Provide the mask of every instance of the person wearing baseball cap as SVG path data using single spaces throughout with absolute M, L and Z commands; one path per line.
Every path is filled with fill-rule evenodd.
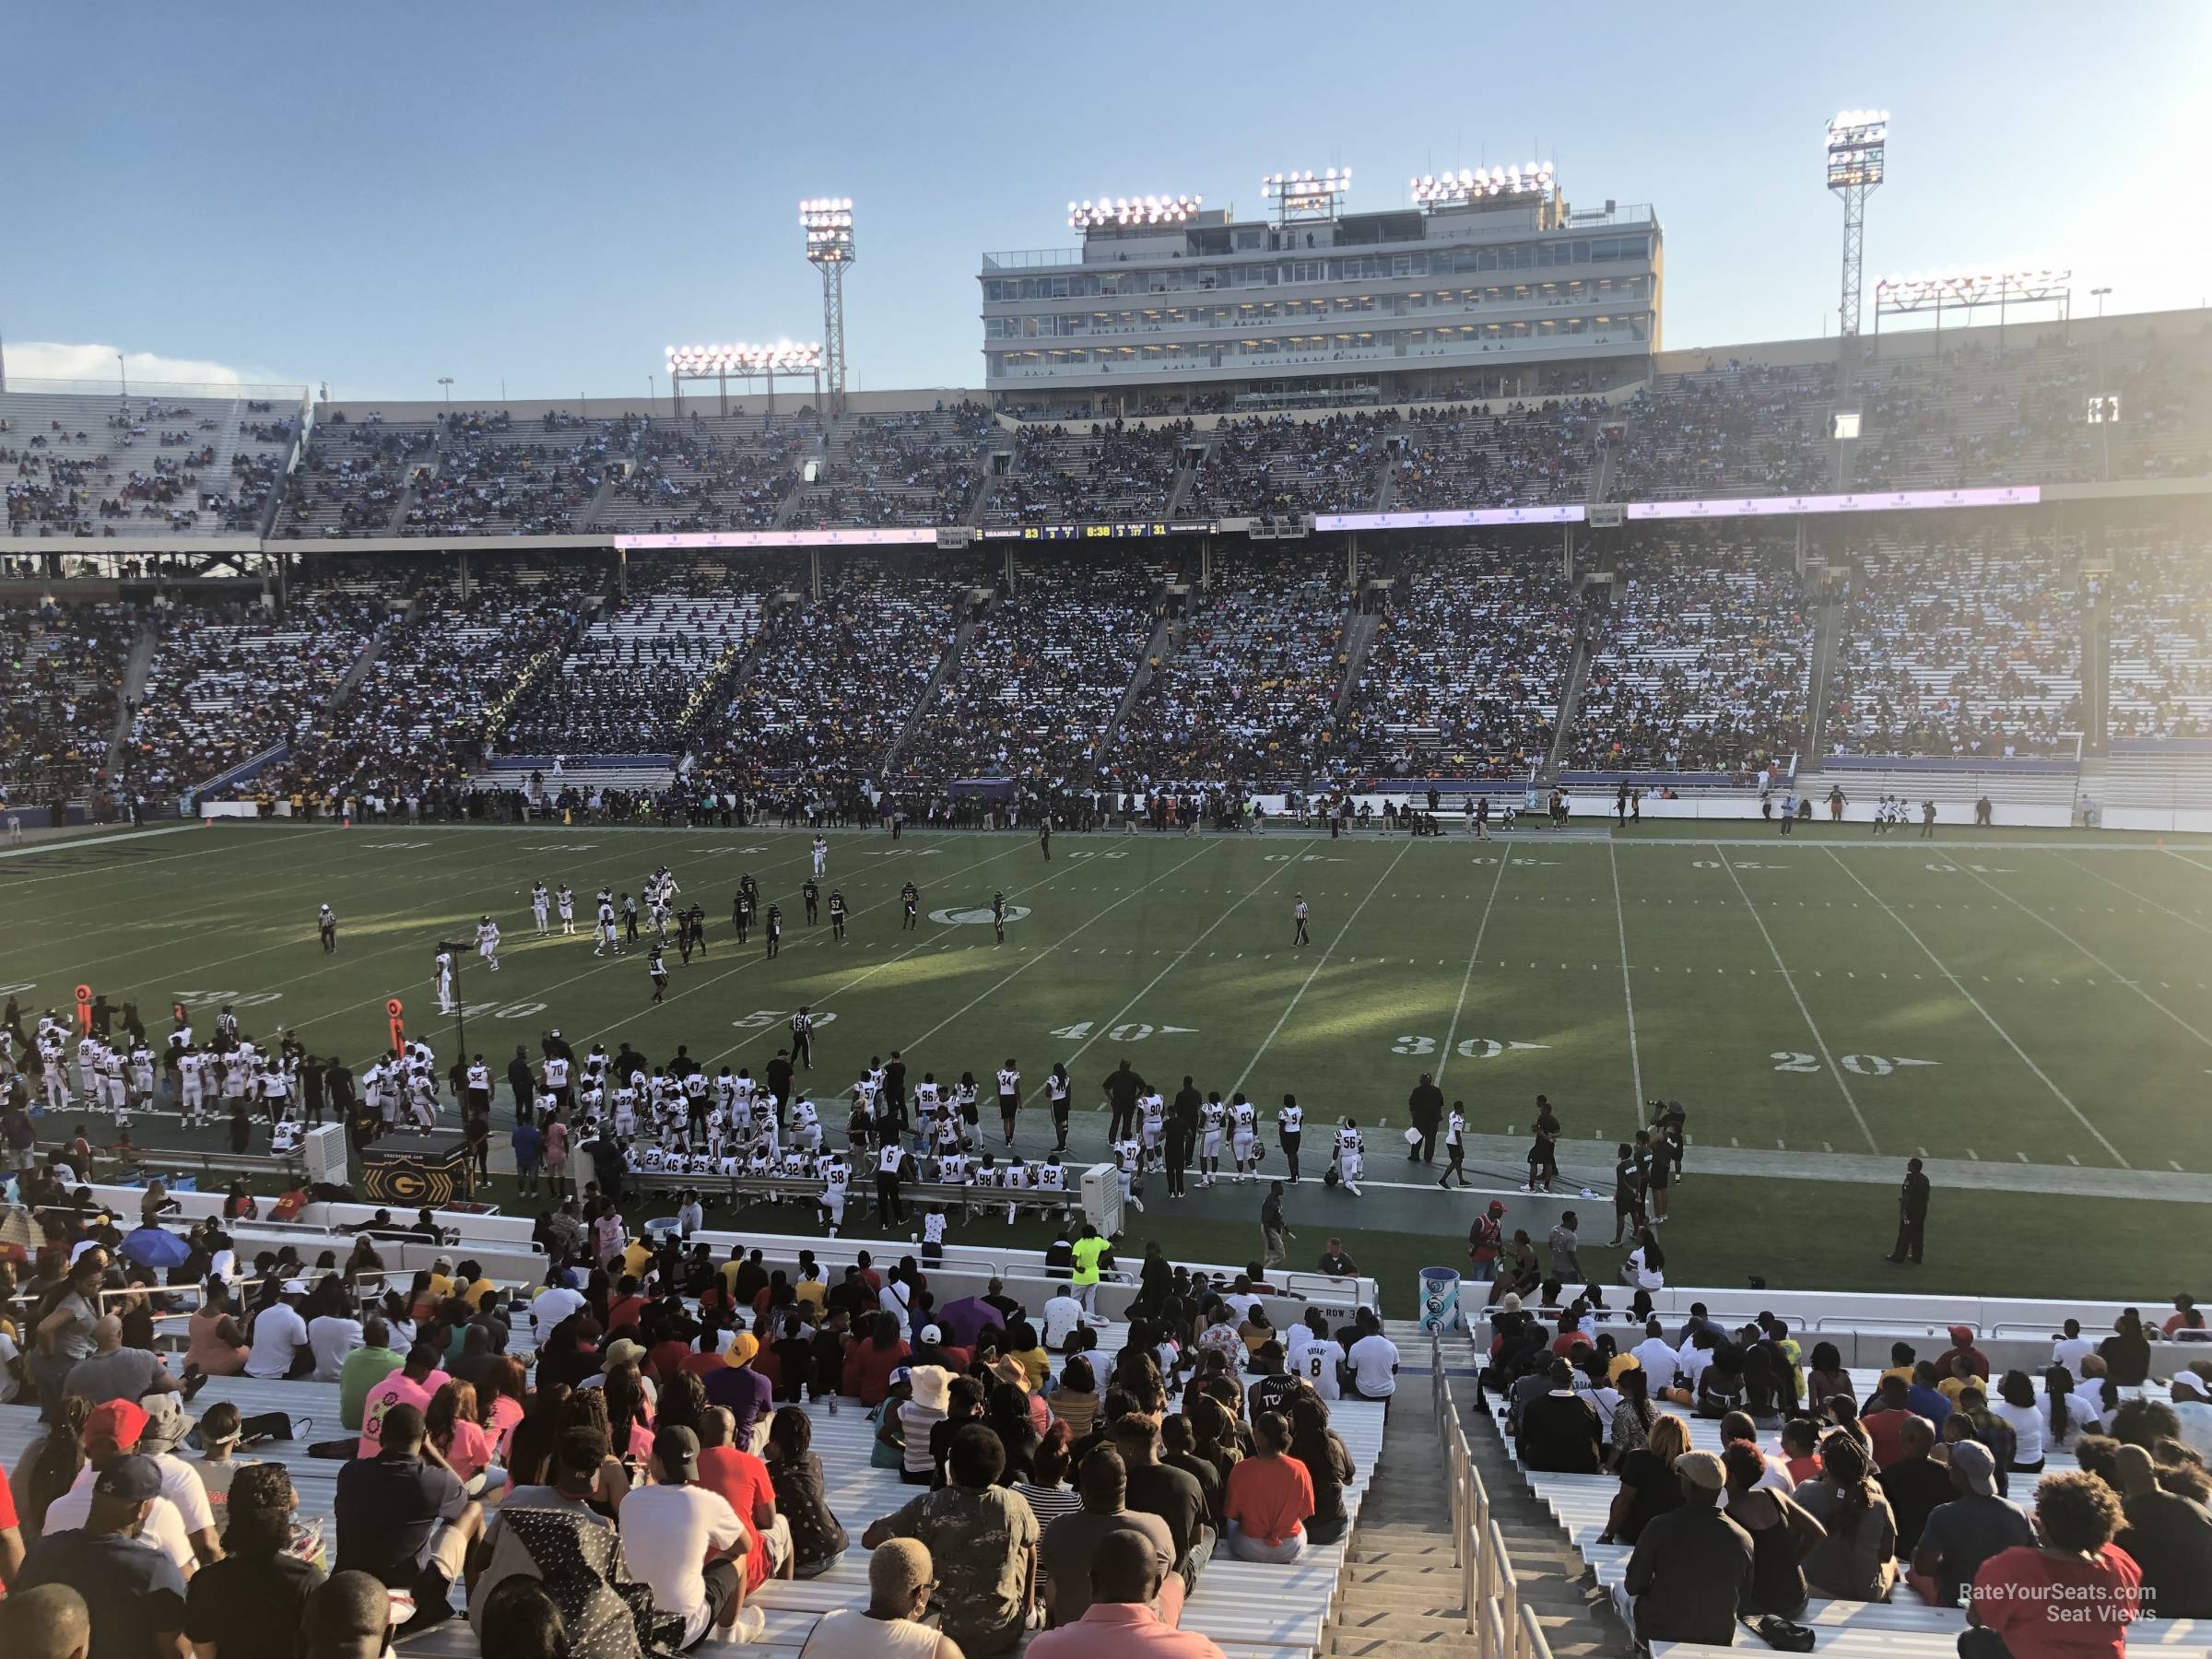
M 1947 1475 L 1954 1496 L 1929 1512 L 1910 1559 L 1912 1582 L 1924 1597 L 1937 1606 L 1958 1607 L 1964 1588 L 1971 1586 L 1983 1563 L 2004 1548 L 2034 1544 L 2032 1528 L 2021 1511 L 1996 1494 L 1994 1459 L 1979 1441 L 1964 1440 L 1950 1445 Z
M 702 1380 L 708 1403 L 731 1411 L 735 1428 L 735 1444 L 748 1447 L 754 1425 L 771 1412 L 773 1390 L 769 1379 L 751 1364 L 759 1351 L 759 1340 L 748 1331 L 735 1331 L 723 1355 L 724 1368 L 707 1372 Z
M 680 1646 L 688 1651 L 703 1641 L 711 1630 L 719 1630 L 724 1639 L 748 1642 L 758 1639 L 766 1621 L 759 1610 L 744 1606 L 745 1576 L 740 1560 L 751 1547 L 748 1531 L 725 1499 L 699 1484 L 700 1440 L 688 1426 L 662 1428 L 654 1437 L 652 1473 L 653 1484 L 631 1488 L 618 1512 L 625 1556 L 632 1575 L 651 1587 L 656 1609 L 684 1620 Z
M 43 1521 L 43 1530 L 49 1533 L 87 1524 L 98 1476 L 114 1462 L 138 1453 L 149 1419 L 147 1410 L 134 1400 L 112 1400 L 93 1408 L 86 1421 L 80 1441 L 88 1460 L 69 1490 L 53 1500 Z M 159 1547 L 185 1579 L 195 1570 L 199 1559 L 181 1512 L 169 1497 L 159 1495 L 137 1535 Z M 160 1472 L 154 1459 L 146 1460 L 156 1467 L 158 1479 Z
M 26 1556 L 10 1587 L 13 1595 L 48 1585 L 66 1586 L 82 1597 L 91 1615 L 88 1659 L 146 1659 L 150 1653 L 181 1652 L 184 1619 L 185 1578 L 165 1549 L 145 1548 L 140 1541 L 156 1507 L 163 1505 L 160 1473 L 151 1459 L 124 1452 L 109 1456 L 92 1481 L 82 1523 L 57 1528 L 52 1524 Z
M 1684 1494 L 1681 1507 L 1650 1520 L 1640 1534 L 1624 1577 L 1621 1594 L 1630 1599 L 1622 1613 L 1641 1643 L 1685 1641 L 1726 1646 L 1732 1642 L 1738 1603 L 1753 1591 L 1753 1543 L 1748 1534 L 1719 1509 L 1726 1476 L 1719 1456 L 1694 1450 L 1677 1458 L 1675 1470 Z

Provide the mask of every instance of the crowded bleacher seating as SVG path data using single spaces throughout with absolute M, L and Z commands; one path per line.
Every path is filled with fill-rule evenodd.
M 1195 477 L 1190 500 L 1194 512 L 1226 517 L 1369 510 L 1379 489 L 1384 435 L 1398 429 L 1394 410 L 1380 417 L 1362 412 L 1304 420 L 1287 416 L 1226 420 L 1218 426 Z
M 758 596 L 732 586 L 727 573 L 670 565 L 634 571 L 628 598 L 611 598 L 568 650 L 557 670 L 543 677 L 517 705 L 502 730 L 502 747 L 522 754 L 639 755 L 666 753 L 678 743 L 678 727 L 710 678 L 749 642 L 761 609 Z
M 1532 405 L 1516 402 L 1494 412 L 1453 406 L 1416 409 L 1401 429 L 1404 445 L 1392 476 L 1390 507 L 1406 511 L 1492 507 L 1581 500 L 1587 492 L 1592 459 L 1606 407 L 1596 400 L 1575 400 Z
M 798 488 L 798 467 L 819 445 L 822 421 L 811 409 L 791 415 L 755 418 L 690 413 L 678 421 L 633 419 L 629 438 L 631 470 L 614 483 L 595 510 L 593 527 L 615 533 L 700 532 L 768 527 L 775 523 L 786 499 Z
M 1647 537 L 1624 552 L 1616 565 L 1610 598 L 1594 611 L 1595 648 L 1577 708 L 1570 764 L 1577 769 L 1749 772 L 1770 759 L 1785 759 L 1801 746 L 1815 629 L 1794 571 L 1781 555 L 1715 534 L 1691 533 L 1674 538 Z
M 2212 735 L 2212 560 L 2200 544 L 2128 547 L 2116 556 L 2112 580 L 2103 586 L 2109 615 L 2109 736 L 2117 737 L 2198 738 Z
M 2080 616 L 2072 561 L 2048 551 L 1938 547 L 1871 551 L 1854 571 L 1830 694 L 1828 733 L 1831 748 L 1843 753 L 1986 757 L 2054 752 L 2067 734 L 2081 731 Z
M 1348 755 L 1358 772 L 1380 777 L 1524 778 L 1547 758 L 1577 632 L 1577 607 L 1558 561 L 1525 552 L 1482 547 L 1422 547 L 1398 555 L 1390 606 L 1360 666 L 1349 710 Z
M 316 712 L 347 674 L 382 619 L 380 606 L 348 596 L 325 594 L 296 605 L 281 618 L 254 606 L 171 606 L 158 615 L 156 645 L 145 697 L 133 717 L 125 750 L 124 772 L 133 786 L 148 794 L 171 794 L 196 787 L 272 747 L 299 737 L 311 729 Z
M 997 482 L 985 512 L 985 524 L 995 525 L 1066 523 L 1129 518 L 1159 518 L 1165 513 L 1176 484 L 1183 447 L 1193 440 L 1188 420 L 1150 427 L 1126 426 L 1120 422 L 1077 427 L 1025 425 L 1016 433 L 1011 473 Z
M 965 401 L 958 406 L 896 415 L 858 416 L 840 423 L 830 437 L 818 479 L 804 489 L 789 521 L 794 527 L 812 528 L 954 524 L 966 523 L 983 476 L 995 423 L 984 405 Z
M 1343 765 L 1334 711 L 1342 674 L 1341 644 L 1347 596 L 1342 557 L 1332 550 L 1281 545 L 1214 556 L 1210 588 L 1194 588 L 1167 660 L 1150 674 L 1130 708 L 1114 757 L 1114 775 L 1124 787 L 1147 781 L 1158 784 L 1293 782 L 1335 774 Z
M 1612 451 L 1607 496 L 1615 500 L 1799 493 L 1833 488 L 1835 473 L 1829 417 L 1836 381 L 1833 362 L 1780 366 L 1733 359 L 1701 372 L 1660 376 L 1618 409 L 1624 438 Z
M 699 734 L 706 767 L 719 776 L 747 781 L 806 779 L 838 793 L 873 777 L 905 726 L 954 635 L 960 598 L 988 579 L 981 562 L 857 554 L 822 560 L 822 596 L 771 607 L 762 619 L 755 664 L 718 717 Z
M 76 799 L 107 765 L 126 662 L 141 624 L 130 606 L 112 605 L 0 607 L 0 794 L 10 803 Z
M 900 774 L 940 784 L 962 778 L 1021 778 L 1087 787 L 1098 763 L 1098 746 L 1151 633 L 1158 575 L 1112 555 L 1020 562 L 1014 593 L 1001 595 L 971 632 L 962 655 L 919 713 L 900 759 Z

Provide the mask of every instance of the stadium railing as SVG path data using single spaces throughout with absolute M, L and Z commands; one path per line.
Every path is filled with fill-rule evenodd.
M 1430 1371 L 1432 1397 L 1446 1481 L 1450 1534 L 1460 1578 L 1465 1632 L 1474 1639 L 1476 1659 L 1550 1659 L 1550 1650 L 1535 1608 L 1521 1602 L 1518 1584 L 1500 1527 L 1491 1514 L 1489 1497 L 1475 1461 L 1450 1390 L 1441 1333 L 1430 1333 Z

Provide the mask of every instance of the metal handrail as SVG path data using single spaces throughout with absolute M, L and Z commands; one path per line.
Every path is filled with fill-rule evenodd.
M 1516 1659 L 1551 1659 L 1547 1638 L 1544 1634 L 1537 1614 L 1533 1606 L 1524 1603 L 1520 1609 L 1520 1628 L 1517 1633 Z

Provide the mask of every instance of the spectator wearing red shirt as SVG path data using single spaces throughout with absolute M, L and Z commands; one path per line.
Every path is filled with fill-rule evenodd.
M 609 1332 L 638 1324 L 647 1300 L 640 1292 L 639 1283 L 634 1277 L 626 1274 L 617 1282 L 615 1298 L 610 1301 L 606 1327 Z
M 747 1528 L 750 1547 L 741 1561 L 747 1596 L 759 1590 L 773 1571 L 786 1575 L 791 1555 L 788 1525 L 779 1526 L 772 1483 L 763 1460 L 733 1443 L 735 1425 L 731 1413 L 722 1407 L 709 1407 L 698 1426 L 701 1445 L 698 1462 L 700 1485 L 724 1497 Z
M 871 1406 L 880 1404 L 888 1392 L 891 1371 L 907 1362 L 911 1350 L 899 1335 L 897 1318 L 888 1313 L 877 1313 L 866 1337 L 853 1340 L 845 1348 L 841 1392 Z
M 2137 1616 L 2136 1595 L 2142 1574 L 2135 1559 L 2111 1541 L 2124 1522 L 2120 1499 L 2101 1479 L 2085 1470 L 2047 1473 L 2037 1485 L 2035 1518 L 2041 1547 L 2018 1546 L 2000 1551 L 1984 1562 L 1975 1578 L 1966 1608 L 1972 1630 L 1959 1643 L 1964 1659 L 1999 1650 L 1973 1633 L 1984 1630 L 1996 1637 L 2011 1659 L 2123 1659 L 2127 1648 L 2127 1627 Z
M 1955 1324 L 1947 1328 L 1953 1345 L 1937 1357 L 1934 1363 L 1937 1377 L 1948 1377 L 1954 1374 L 1952 1362 L 1960 1358 L 1967 1359 L 1976 1376 L 1986 1382 L 1990 1375 L 1989 1360 L 1973 1344 L 1973 1334 L 1971 1328 L 1962 1324 Z
M 1900 1439 L 1903 1424 L 1914 1416 L 1908 1404 L 1908 1386 L 1903 1379 L 1893 1374 L 1885 1374 L 1880 1384 L 1878 1408 L 1865 1415 L 1861 1421 L 1868 1435 L 1877 1469 L 1885 1469 L 1906 1455 Z
M 1305 1546 L 1304 1522 L 1314 1511 L 1314 1495 L 1310 1476 L 1302 1463 L 1289 1457 L 1290 1422 L 1279 1412 L 1263 1412 L 1253 1424 L 1255 1453 L 1239 1462 L 1230 1472 L 1224 1494 L 1225 1540 L 1231 1557 L 1251 1561 L 1286 1563 L 1298 1559 Z

